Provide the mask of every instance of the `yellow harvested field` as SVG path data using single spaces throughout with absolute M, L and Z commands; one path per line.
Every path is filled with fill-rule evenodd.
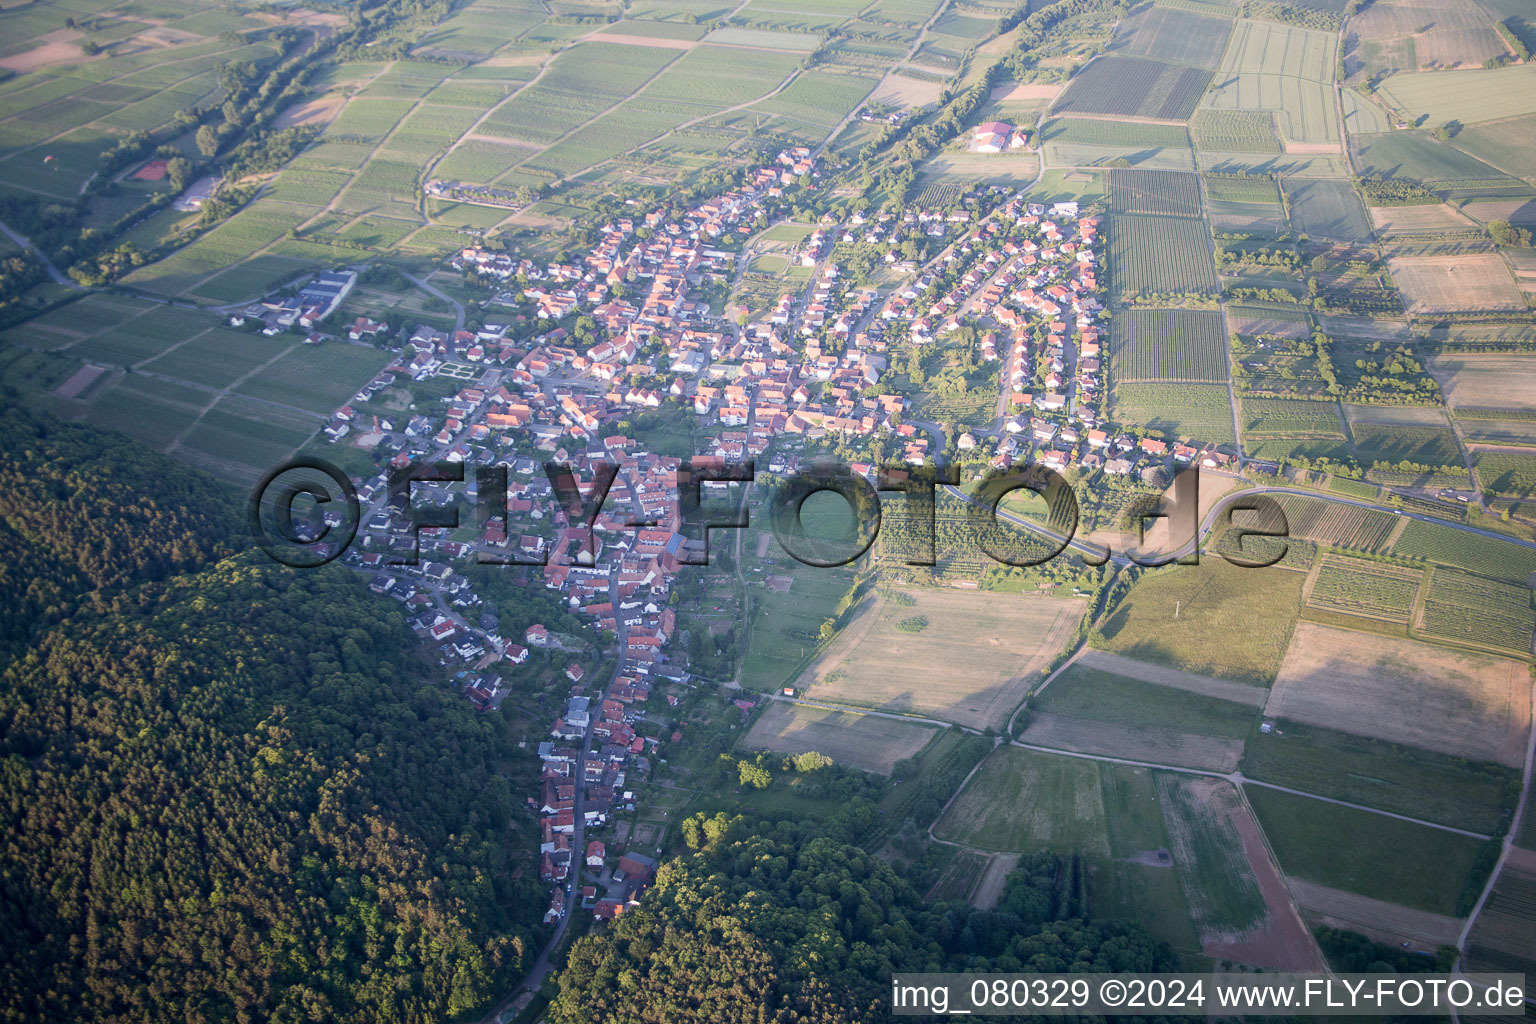
M 1528 408 L 1536 391 L 1536 356 L 1496 354 L 1455 354 L 1433 357 L 1430 366 L 1451 408 Z
M 1030 724 L 1020 738 L 1022 742 L 1052 749 L 1115 757 L 1161 765 L 1169 765 L 1227 772 L 1236 769 L 1244 751 L 1243 741 L 1178 732 L 1157 727 L 1123 725 L 1035 711 L 1031 711 Z
M 1298 622 L 1265 708 L 1268 715 L 1468 758 L 1522 765 L 1531 715 L 1529 674 L 1522 662 L 1467 652 L 1455 652 L 1420 642 Z
M 1060 93 L 1063 87 L 1059 84 L 1049 83 L 1026 83 L 1000 86 L 993 89 L 990 95 L 990 100 L 995 103 L 1036 103 L 1044 105 L 1054 100 Z
M 1385 234 L 1438 233 L 1443 231 L 1475 229 L 1478 225 L 1471 219 L 1445 203 L 1411 206 L 1371 207 L 1368 211 L 1377 230 Z
M 1289 888 L 1300 907 L 1317 915 L 1329 926 L 1361 932 L 1375 940 L 1395 945 L 1408 942 L 1418 949 L 1432 952 L 1441 944 L 1457 944 L 1462 923 L 1460 919 L 1387 902 L 1332 888 L 1292 876 L 1288 880 Z
M 815 751 L 829 756 L 837 763 L 889 776 L 895 763 L 919 753 L 938 730 L 936 726 L 890 718 L 826 709 L 774 699 L 761 714 L 743 741 L 745 747 L 787 754 L 797 754 Z
M 907 109 L 937 102 L 942 89 L 942 83 L 907 77 L 896 72 L 886 76 L 871 96 L 871 101 L 902 109 Z
M 66 62 L 74 63 L 87 59 L 75 41 L 83 37 L 84 33 L 74 29 L 62 28 L 38 37 L 37 44 L 31 49 L 6 57 L 0 57 L 0 68 L 12 71 L 19 75 Z M 95 59 L 101 59 L 105 54 L 98 54 Z
M 1343 409 L 1347 422 L 1351 425 L 1363 423 L 1448 427 L 1449 421 L 1445 411 L 1432 407 L 1400 406 L 1376 406 L 1345 403 Z
M 846 629 L 801 677 L 799 685 L 810 687 L 807 697 L 925 715 L 978 729 L 1001 725 L 1040 677 L 1041 670 L 1067 645 L 1087 607 L 1083 599 L 1060 599 L 975 591 L 914 589 L 898 601 L 882 596 L 867 599 Z M 910 631 L 919 619 L 925 623 L 917 632 Z
M 1528 306 L 1505 261 L 1495 253 L 1444 256 L 1395 258 L 1390 261 L 1392 272 L 1410 313 L 1483 310 L 1523 310 Z

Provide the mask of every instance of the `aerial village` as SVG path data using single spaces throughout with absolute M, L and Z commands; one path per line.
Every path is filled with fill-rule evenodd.
M 541 874 L 550 887 L 549 922 L 577 909 L 607 920 L 631 908 L 657 866 L 644 852 L 610 850 L 605 830 L 615 811 L 633 809 L 631 780 L 647 778 L 661 738 L 636 731 L 653 687 L 689 685 L 687 654 L 669 647 L 677 626 L 669 600 L 674 572 L 703 558 L 702 538 L 684 536 L 677 497 L 680 457 L 657 455 L 613 427 L 621 420 L 666 406 L 709 426 L 693 464 L 755 461 L 772 472 L 791 472 L 830 438 L 889 437 L 899 458 L 914 465 L 988 444 L 987 465 L 1004 468 L 1024 459 L 1162 483 L 1174 464 L 1226 465 L 1229 456 L 1212 448 L 1120 433 L 1105 423 L 1099 221 L 1070 202 L 1043 205 L 996 186 L 968 209 L 890 211 L 817 226 L 796 254 L 811 274 L 803 291 L 785 293 L 761 316 L 730 323 L 695 294 L 701 282 L 730 280 L 744 240 L 762 229 L 757 210 L 817 172 L 809 151 L 796 148 L 749 174 L 742 185 L 676 216 L 659 209 L 611 223 L 580 262 L 540 266 L 513 254 L 472 246 L 452 257 L 452 266 L 480 278 L 499 300 L 535 309 L 538 329 L 520 338 L 499 322 L 450 333 L 421 325 L 387 346 L 399 354 L 354 400 L 359 403 L 402 380 L 445 376 L 464 383 L 440 408 L 387 419 L 338 408 L 324 430 L 328 440 L 369 451 L 381 471 L 357 486 L 364 518 L 346 559 L 376 592 L 399 599 L 438 662 L 476 708 L 495 709 L 509 695 L 506 675 L 535 649 L 567 650 L 566 694 L 540 747 Z M 997 365 L 998 417 L 946 440 L 941 426 L 910 418 L 911 396 L 882 389 L 895 351 L 940 344 L 964 323 L 976 328 L 978 362 Z M 477 596 L 464 569 L 468 561 L 533 566 L 525 579 L 551 593 L 595 634 L 611 633 L 618 656 L 603 663 L 590 638 L 561 635 L 538 622 L 510 636 Z M 413 528 L 408 511 L 440 499 L 476 502 L 480 468 L 500 470 L 508 493 L 473 536 Z M 335 273 L 256 314 L 310 331 L 351 283 Z M 585 500 L 603 463 L 619 470 L 591 525 L 557 499 L 543 466 L 549 460 L 569 465 Z M 900 283 L 886 289 L 848 284 L 831 256 L 840 241 L 890 246 L 882 261 Z M 420 485 L 410 499 L 389 487 L 389 470 L 441 462 L 462 464 L 464 483 Z M 605 337 L 580 352 L 560 322 L 577 313 L 593 317 Z M 343 326 L 347 342 L 380 343 L 387 325 L 362 316 Z M 919 235 L 940 247 L 923 266 L 902 257 L 896 242 Z M 996 142 L 1003 134 L 986 124 L 977 131 Z

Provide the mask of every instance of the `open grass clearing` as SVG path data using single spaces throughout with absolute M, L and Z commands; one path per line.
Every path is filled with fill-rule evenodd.
M 1099 763 L 1084 759 L 1036 752 L 1005 745 L 991 753 L 933 828 L 936 837 L 986 850 L 1025 853 L 1040 851 L 1110 855 Z
M 1244 569 L 1208 557 L 1198 565 L 1168 567 L 1147 572 L 1093 636 L 1092 646 L 1117 654 L 1189 672 L 1266 686 L 1278 670 L 1297 615 L 1303 575 L 1282 569 Z

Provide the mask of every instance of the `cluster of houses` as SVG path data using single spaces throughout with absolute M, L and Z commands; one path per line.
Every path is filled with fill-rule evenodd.
M 688 683 L 686 656 L 676 649 L 670 581 L 680 565 L 702 561 L 702 538 L 686 535 L 677 498 L 682 459 L 653 453 L 617 425 L 646 409 L 699 418 L 704 438 L 693 462 L 757 460 L 773 473 L 796 468 L 776 438 L 888 435 L 913 465 L 935 456 L 933 434 L 903 421 L 909 399 L 884 387 L 892 349 L 935 344 L 964 324 L 978 326 L 978 358 L 997 362 L 1003 398 L 992 464 L 1005 466 L 1026 456 L 1124 474 L 1223 454 L 1115 432 L 1101 414 L 1106 317 L 1099 297 L 1099 222 L 1069 201 L 1046 206 L 1000 191 L 988 209 L 949 215 L 913 210 L 825 225 L 805 243 L 812 273 L 803 291 L 783 296 L 754 320 L 725 322 L 696 293 L 701 281 L 727 279 L 740 256 L 726 242 L 756 232 L 762 206 L 816 169 L 807 151 L 788 150 L 733 189 L 676 215 L 661 209 L 608 223 L 591 250 L 568 264 L 545 264 L 473 246 L 454 255 L 452 265 L 483 278 L 536 327 L 520 336 L 502 322 L 454 332 L 419 326 L 398 349 L 395 361 L 333 415 L 325 434 L 373 453 L 380 470 L 357 486 L 365 517 L 348 558 L 375 590 L 405 603 L 413 626 L 477 708 L 497 708 L 532 650 L 578 653 L 565 669 L 563 703 L 540 750 L 541 875 L 551 888 L 549 920 L 571 912 L 573 900 L 603 919 L 623 913 L 654 873 L 655 863 L 610 833 L 616 815 L 635 806 L 634 783 L 647 777 L 658 747 L 682 738 L 668 727 L 648 727 L 644 706 L 656 687 Z M 579 655 L 590 647 L 534 624 L 509 631 L 484 605 L 461 567 L 472 560 L 526 565 L 526 584 L 545 588 L 594 632 L 614 635 L 621 655 L 613 678 L 591 679 Z M 837 241 L 893 245 L 903 232 L 934 233 L 951 242 L 931 266 L 899 275 L 888 290 L 847 285 L 831 255 Z M 439 407 L 391 414 L 365 410 L 383 390 L 426 377 L 451 378 L 457 385 Z M 565 464 L 585 494 L 609 465 L 617 472 L 595 518 L 572 517 L 544 474 L 547 459 Z M 454 502 L 492 510 L 473 533 L 416 530 L 410 508 Z M 390 470 L 434 461 L 462 464 L 464 481 L 417 484 L 409 496 L 388 486 Z M 581 346 L 560 322 L 575 312 L 592 318 L 602 329 L 597 340 Z M 346 331 L 351 341 L 375 340 L 386 325 L 359 316 Z M 954 440 L 961 450 L 978 443 L 965 433 Z M 486 480 L 504 493 L 480 494 Z
M 1029 132 L 1003 122 L 993 121 L 978 125 L 973 129 L 968 146 L 969 151 L 983 153 L 998 153 L 1026 148 L 1029 142 Z

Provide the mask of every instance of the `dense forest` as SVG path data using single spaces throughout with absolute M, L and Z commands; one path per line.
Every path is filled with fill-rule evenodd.
M 717 817 L 700 821 L 703 849 L 665 864 L 638 909 L 619 918 L 609 930 L 581 938 L 571 951 L 549 1016 L 557 1024 L 652 1024 L 816 1021 L 825 1024 L 886 1019 L 891 972 L 948 970 L 1030 972 L 1172 970 L 1173 952 L 1133 922 L 1085 920 L 1079 872 L 1071 860 L 1044 853 L 1026 857 L 1010 876 L 998 908 L 982 911 L 957 903 L 923 904 L 916 891 L 886 861 L 804 822 Z
M 343 567 L 294 571 L 240 549 L 235 499 L 205 477 L 112 436 L 66 424 L 33 422 L 13 411 L 4 415 L 8 449 L 0 459 L 0 542 L 7 557 L 0 584 L 9 607 L 0 702 L 0 1021 L 440 1021 L 467 1013 L 506 991 L 531 958 L 544 899 L 530 862 L 538 843 L 522 797 L 534 784 L 536 761 L 516 751 L 503 717 L 477 714 L 457 695 L 416 671 L 416 645 L 396 604 L 376 599 Z

